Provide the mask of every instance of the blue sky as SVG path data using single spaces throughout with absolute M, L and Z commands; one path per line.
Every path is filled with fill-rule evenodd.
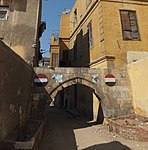
M 75 0 L 43 0 L 42 13 L 42 21 L 46 21 L 47 28 L 43 34 L 42 38 L 41 39 L 41 49 L 48 51 L 49 51 L 50 41 L 52 32 L 57 33 L 59 32 L 60 19 L 60 15 L 64 10 L 65 9 L 71 9 L 74 4 Z M 49 53 L 48 52 L 43 54 L 43 57 L 49 57 Z

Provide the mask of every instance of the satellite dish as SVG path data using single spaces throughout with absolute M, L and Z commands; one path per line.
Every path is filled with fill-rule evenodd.
M 63 12 L 63 14 L 68 14 L 70 11 L 70 9 L 65 9 Z

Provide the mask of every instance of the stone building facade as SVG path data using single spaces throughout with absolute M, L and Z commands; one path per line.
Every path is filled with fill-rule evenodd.
M 148 14 L 147 10 L 148 6 L 148 2 L 141 0 L 125 0 L 127 1 L 118 0 L 112 1 L 114 0 L 84 0 L 77 0 L 70 14 L 70 34 L 69 38 L 70 42 L 70 46 L 69 49 L 73 52 L 71 53 L 72 59 L 72 64 L 75 66 L 86 66 L 96 68 L 125 68 L 128 63 L 135 61 L 147 55 L 148 47 L 147 40 L 148 36 L 147 27 L 148 20 L 145 18 Z
M 41 6 L 42 0 L 20 0 L 22 1 L 16 0 L 0 0 L 0 40 L 7 44 L 8 48 L 9 47 L 20 56 L 28 63 L 37 67 L 39 59 L 41 59 L 41 55 L 39 50 L 40 46 L 39 39 L 42 33 L 45 28 L 44 24 L 41 23 Z
M 55 67 L 58 66 L 59 66 L 59 38 L 56 38 L 54 34 L 53 34 L 51 38 L 50 51 L 50 65 Z
M 68 67 L 84 67 L 108 69 L 108 73 L 112 73 L 112 69 L 126 68 L 128 64 L 135 62 L 148 56 L 148 46 L 147 42 L 148 36 L 148 29 L 147 27 L 148 21 L 147 17 L 148 13 L 148 2 L 144 0 L 124 0 L 126 1 L 118 0 L 76 0 L 76 1 L 70 13 L 61 15 L 60 33 L 59 42 L 59 57 L 61 61 L 59 61 L 59 66 Z M 84 114 L 87 114 L 89 106 L 87 104 L 88 100 L 92 99 L 94 106 L 94 110 L 98 111 L 98 105 L 99 107 L 98 98 L 94 95 L 93 91 L 79 84 L 76 85 L 69 87 L 64 90 L 64 93 L 68 99 L 77 99 L 78 102 L 81 101 L 83 102 L 79 104 L 78 109 L 82 112 L 87 112 Z M 68 107 L 74 107 L 77 105 L 70 106 L 70 103 Z M 65 63 L 61 63 L 64 59 Z M 141 109 L 142 111 L 142 104 Z
M 147 25 L 148 20 L 146 18 L 148 12 L 147 11 L 148 4 L 147 1 L 141 0 L 124 0 L 126 1 L 118 0 L 80 0 L 76 0 L 76 1 L 70 13 L 71 14 L 62 14 L 61 17 L 59 41 L 60 51 L 59 58 L 60 56 L 60 61 L 63 61 L 65 55 L 67 55 L 67 63 L 70 59 L 69 65 L 74 66 L 82 66 L 94 68 L 125 68 L 128 63 L 134 62 L 148 55 L 148 51 L 147 38 L 148 38 Z M 64 51 L 69 50 L 69 53 Z

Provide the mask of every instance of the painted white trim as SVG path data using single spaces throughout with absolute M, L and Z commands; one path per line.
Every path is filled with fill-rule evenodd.
M 106 78 L 104 79 L 106 83 L 109 82 L 116 82 L 116 79 L 114 78 Z
M 35 78 L 34 81 L 36 83 L 47 83 L 48 81 L 48 79 L 46 78 Z

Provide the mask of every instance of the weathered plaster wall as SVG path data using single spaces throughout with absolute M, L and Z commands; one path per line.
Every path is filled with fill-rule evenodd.
M 19 55 L 27 62 L 31 64 L 33 61 L 33 57 L 34 57 L 36 53 L 35 54 L 36 49 L 31 45 L 36 44 L 38 47 L 38 31 L 40 23 L 41 15 L 40 16 L 41 10 L 41 0 L 20 0 L 22 1 L 17 0 L 13 1 L 9 0 L 6 1 L 0 0 L 0 5 L 1 7 L 6 6 L 8 7 L 7 19 L 5 20 L 0 20 L 0 38 L 13 50 Z
M 29 102 L 31 94 L 32 72 L 33 74 L 32 68 L 22 59 L 9 48 L 1 41 L 0 42 L 0 76 L 1 80 L 0 85 L 0 140 L 3 139 L 11 139 L 16 136 L 16 134 L 19 128 L 23 126 L 25 122 L 28 117 L 29 111 Z
M 133 94 L 133 104 L 135 111 L 138 115 L 140 115 L 148 117 L 148 78 L 147 80 L 148 76 L 148 70 L 146 69 L 148 64 L 148 56 L 147 58 L 139 60 L 139 61 L 133 63 L 128 65 L 128 70 L 131 82 Z

